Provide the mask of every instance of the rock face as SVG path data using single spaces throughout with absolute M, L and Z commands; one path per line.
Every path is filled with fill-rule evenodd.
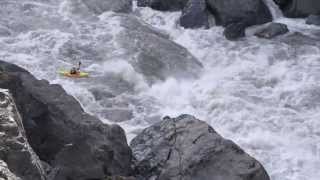
M 254 34 L 258 37 L 267 39 L 271 39 L 275 37 L 286 33 L 289 32 L 289 28 L 288 30 L 287 25 L 279 23 L 271 23 L 271 24 L 267 26 L 267 27 L 256 33 Z
M 110 175 L 127 175 L 130 173 L 131 151 L 127 144 L 125 135 L 123 129 L 116 125 L 108 125 L 104 124 L 96 118 L 85 113 L 78 102 L 71 96 L 67 95 L 61 86 L 57 85 L 50 85 L 47 81 L 35 79 L 30 73 L 14 65 L 4 62 L 0 62 L 1 71 L 0 86 L 2 88 L 10 89 L 12 93 L 22 117 L 28 139 L 31 145 L 42 161 L 48 163 L 52 168 L 49 176 L 56 180 L 69 180 L 100 179 Z
M 132 0 L 92 0 L 81 0 L 83 4 L 84 4 L 91 10 L 96 14 L 100 14 L 104 12 L 109 11 L 119 12 L 126 13 L 131 12 L 132 8 Z
M 261 24 L 272 21 L 272 16 L 268 8 L 262 0 L 207 0 L 209 10 L 213 13 L 216 19 L 217 23 L 221 25 L 226 26 L 233 23 L 242 22 L 246 24 L 248 25 L 246 26 Z
M 39 159 L 32 149 L 27 140 L 25 134 L 24 128 L 19 114 L 13 99 L 7 90 L 0 89 L 0 178 L 14 180 L 21 178 L 23 180 L 45 180 L 45 174 L 42 168 L 41 163 Z
M 184 8 L 182 12 L 182 16 L 180 18 L 180 24 L 182 27 L 189 28 L 197 28 L 204 27 L 208 28 L 209 26 L 208 18 L 208 14 L 206 6 L 206 0 L 189 0 L 187 4 Z
M 138 6 L 143 7 L 150 7 L 157 10 L 166 11 L 173 11 L 182 10 L 186 4 L 188 0 L 138 0 L 137 3 Z
M 280 7 L 282 10 L 285 16 L 290 17 L 295 17 L 293 18 L 300 17 L 307 17 L 308 15 L 315 14 L 319 14 L 320 12 L 320 1 L 316 0 L 274 0 Z
M 129 62 L 134 68 L 138 72 L 144 75 L 145 78 L 151 83 L 161 80 L 165 80 L 169 77 L 174 77 L 178 79 L 197 78 L 202 71 L 202 64 L 185 48 L 168 39 L 168 37 L 144 24 L 134 17 L 130 17 L 126 15 L 122 15 L 120 21 L 124 31 L 117 37 L 122 46 L 127 52 Z
M 154 125 L 146 129 L 131 142 L 132 149 L 137 162 L 137 171 L 144 177 L 161 180 L 225 180 L 269 180 L 269 177 L 261 164 L 247 154 L 233 142 L 225 139 L 215 132 L 213 128 L 189 115 L 183 115 L 176 118 L 166 118 L 161 122 Z
M 320 26 L 320 15 L 311 15 L 309 16 L 308 17 L 306 21 L 306 24 L 312 25 L 310 24 Z

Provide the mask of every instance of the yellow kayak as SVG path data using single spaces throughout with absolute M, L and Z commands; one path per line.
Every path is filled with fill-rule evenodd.
M 59 73 L 60 75 L 72 78 L 85 78 L 89 77 L 89 73 L 83 72 L 79 72 L 75 74 L 71 74 L 70 71 L 66 71 L 62 70 L 63 71 L 59 71 Z

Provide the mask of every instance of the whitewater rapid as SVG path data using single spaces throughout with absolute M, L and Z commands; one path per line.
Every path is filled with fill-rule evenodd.
M 0 59 L 17 64 L 27 69 L 40 79 L 46 79 L 53 83 L 61 84 L 67 92 L 77 98 L 87 112 L 97 116 L 107 123 L 111 123 L 103 114 L 104 109 L 109 108 L 110 104 L 115 104 L 120 108 L 126 108 L 133 111 L 133 119 L 119 123 L 126 131 L 129 141 L 139 132 L 165 115 L 176 116 L 184 113 L 191 114 L 207 122 L 224 137 L 229 138 L 235 142 L 264 165 L 272 180 L 319 180 L 320 176 L 320 68 L 320 48 L 315 46 L 292 46 L 278 41 L 258 39 L 251 34 L 252 28 L 247 31 L 248 37 L 243 40 L 235 42 L 227 41 L 223 36 L 223 27 L 211 27 L 210 29 L 188 30 L 182 28 L 177 24 L 180 13 L 174 12 L 169 13 L 156 11 L 149 8 L 134 8 L 134 13 L 144 21 L 170 35 L 171 39 L 186 48 L 204 64 L 204 71 L 198 80 L 179 81 L 175 79 L 169 79 L 164 82 L 155 84 L 150 87 L 141 75 L 135 71 L 131 65 L 120 59 L 122 51 L 112 37 L 119 32 L 117 19 L 109 12 L 100 15 L 96 23 L 87 23 L 80 20 L 83 16 L 79 15 L 79 19 L 70 17 L 68 13 L 74 11 L 67 0 L 60 1 L 50 1 L 46 4 L 30 2 L 30 6 L 39 7 L 42 16 L 49 21 L 45 24 L 39 24 L 30 19 L 33 25 L 26 30 L 12 32 L 13 36 L 0 38 Z M 277 9 L 272 10 L 275 21 L 287 24 L 291 31 L 306 33 L 320 31 L 319 27 L 304 24 L 304 19 L 287 19 L 282 17 Z M 58 69 L 70 68 L 78 60 L 82 60 L 84 65 L 83 70 L 91 72 L 92 79 L 72 80 L 61 77 L 56 73 Z M 98 89 L 103 92 L 115 91 L 119 93 L 116 99 L 105 101 L 97 101 L 92 93 L 92 89 Z M 88 54 L 79 53 L 77 57 L 69 57 L 70 52 L 63 52 L 67 47 L 76 45 L 84 49 Z M 103 49 L 103 55 L 93 51 L 89 48 Z M 108 84 L 117 84 L 116 89 L 108 89 Z M 111 76 L 115 81 L 110 82 Z

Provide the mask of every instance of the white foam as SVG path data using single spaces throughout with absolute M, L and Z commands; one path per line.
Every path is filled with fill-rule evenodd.
M 169 79 L 162 83 L 155 84 L 149 88 L 141 75 L 134 71 L 131 65 L 121 58 L 124 52 L 118 45 L 114 37 L 121 32 L 119 20 L 113 13 L 107 12 L 97 17 L 92 21 L 86 21 L 70 13 L 70 6 L 66 0 L 62 0 L 60 4 L 51 4 L 56 12 L 47 16 L 61 17 L 61 21 L 69 22 L 67 27 L 52 29 L 37 29 L 26 33 L 22 33 L 15 37 L 0 38 L 0 59 L 17 64 L 29 70 L 39 79 L 46 79 L 53 83 L 61 84 L 67 92 L 76 97 L 83 105 L 87 112 L 100 117 L 104 122 L 111 123 L 100 114 L 105 108 L 104 102 L 97 101 L 90 89 L 94 88 L 109 89 L 103 80 L 107 74 L 111 74 L 133 85 L 134 92 L 125 93 L 112 100 L 120 104 L 123 100 L 134 113 L 134 120 L 118 123 L 126 130 L 129 141 L 142 129 L 159 120 L 158 116 L 170 115 L 174 116 L 184 113 L 192 114 L 206 121 L 225 137 L 232 139 L 245 150 L 262 162 L 273 180 L 318 180 L 320 176 L 320 124 L 319 120 L 320 98 L 320 60 L 319 56 L 320 48 L 315 46 L 298 47 L 300 53 L 295 55 L 291 46 L 279 42 L 259 39 L 250 35 L 245 40 L 237 42 L 227 41 L 223 36 L 223 27 L 212 27 L 211 29 L 189 30 L 180 27 L 177 23 L 181 12 L 172 13 L 155 11 L 149 8 L 142 8 L 134 7 L 134 12 L 151 25 L 168 33 L 171 39 L 185 47 L 204 64 L 204 71 L 200 79 L 189 81 L 178 81 L 174 79 Z M 92 78 L 88 80 L 71 80 L 57 75 L 56 70 L 63 68 L 70 68 L 75 61 L 65 59 L 60 52 L 68 42 L 73 42 L 72 46 L 102 48 L 107 52 L 99 56 L 100 60 L 83 59 L 83 70 L 91 72 Z M 290 30 L 305 33 L 320 29 L 315 26 L 305 25 L 304 19 L 289 19 L 280 17 L 274 21 L 287 24 Z M 274 17 L 278 17 L 277 12 L 273 13 Z

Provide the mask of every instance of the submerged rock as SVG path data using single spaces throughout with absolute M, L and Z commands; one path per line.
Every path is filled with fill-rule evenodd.
M 280 38 L 281 42 L 283 42 L 291 46 L 299 47 L 308 46 L 314 46 L 319 47 L 320 45 L 320 38 L 311 37 L 311 36 L 303 34 L 299 32 L 295 32 L 295 33 L 290 34 L 286 36 Z
M 122 128 L 117 125 L 106 125 L 96 118 L 85 113 L 76 99 L 66 93 L 60 85 L 51 85 L 47 81 L 35 79 L 31 74 L 19 67 L 5 62 L 0 61 L 1 72 L 0 87 L 9 89 L 12 93 L 22 117 L 28 139 L 31 145 L 40 158 L 51 166 L 52 169 L 49 176 L 54 180 L 72 180 L 95 179 L 101 179 L 109 175 L 128 175 L 131 171 L 131 151 L 127 144 L 125 134 Z
M 103 117 L 113 122 L 121 122 L 131 120 L 133 118 L 133 114 L 132 110 L 131 110 L 124 108 L 111 108 L 103 110 L 102 114 L 105 116 Z
M 308 16 L 308 17 L 306 21 L 306 24 L 313 25 L 315 25 L 320 26 L 320 15 L 312 15 Z
M 189 0 L 138 0 L 137 3 L 138 6 L 143 7 L 150 7 L 157 10 L 166 11 L 173 11 L 182 10 L 188 1 Z
M 315 14 L 320 14 L 320 1 L 318 0 L 274 0 L 280 7 L 282 10 L 285 16 L 290 17 L 296 18 L 297 17 L 307 17 L 308 15 Z
M 34 152 L 29 144 L 25 134 L 24 128 L 20 116 L 13 99 L 7 90 L 3 89 L 0 89 L 0 179 L 11 180 L 17 180 L 21 178 L 23 180 L 45 180 L 45 173 L 43 169 L 40 161 L 38 157 Z
M 136 18 L 125 15 L 120 16 L 121 25 L 124 29 L 117 38 L 123 49 L 125 49 L 128 61 L 136 71 L 144 75 L 145 78 L 150 84 L 160 80 L 164 80 L 170 77 L 181 79 L 195 78 L 199 76 L 202 71 L 202 65 L 187 49 L 168 39 L 169 38 L 158 31 L 141 22 Z
M 271 24 L 267 26 L 267 27 L 256 33 L 254 34 L 258 37 L 267 39 L 271 39 L 275 37 L 286 33 L 289 32 L 287 25 L 279 23 L 271 23 Z
M 118 12 L 127 13 L 132 11 L 132 0 L 81 0 L 88 8 L 96 14 L 100 14 L 107 11 L 111 11 Z
M 238 23 L 234 23 L 230 24 L 225 28 L 224 32 L 223 32 L 225 37 L 229 40 L 236 40 L 240 38 L 245 37 L 245 30 L 247 26 L 245 23 L 239 22 Z
M 140 134 L 132 140 L 131 145 L 136 161 L 136 169 L 143 177 L 161 180 L 225 180 L 269 180 L 270 178 L 261 164 L 256 160 L 244 152 L 241 148 L 231 141 L 223 138 L 210 126 L 190 115 L 182 115 L 176 118 L 172 118 L 166 117 L 163 121 L 152 126 L 146 129 Z
M 262 0 L 207 0 L 209 10 L 214 14 L 215 18 L 216 18 L 217 24 L 221 25 L 226 26 L 230 24 L 239 22 L 243 22 L 248 25 L 246 26 L 261 24 L 272 21 L 272 16 L 268 8 Z
M 186 28 L 197 28 L 204 27 L 208 28 L 209 27 L 208 14 L 206 6 L 206 1 L 204 0 L 189 0 L 187 4 L 184 8 L 182 12 L 182 14 L 180 18 L 180 25 Z

